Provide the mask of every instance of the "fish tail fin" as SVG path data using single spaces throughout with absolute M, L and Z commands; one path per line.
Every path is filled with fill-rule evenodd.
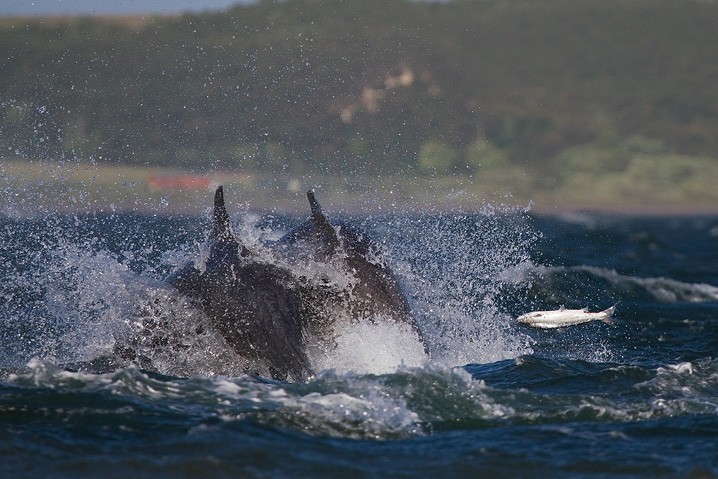
M 614 323 L 612 319 L 612 317 L 615 311 L 617 305 L 615 304 L 602 312 L 606 315 L 600 320 L 604 323 L 611 326 L 615 324 Z

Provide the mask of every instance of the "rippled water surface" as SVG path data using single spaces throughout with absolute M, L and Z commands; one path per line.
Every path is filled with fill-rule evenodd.
M 569 477 L 717 477 L 718 466 L 718 217 L 651 218 L 581 215 L 542 217 L 511 210 L 491 209 L 476 215 L 409 215 L 349 219 L 369 232 L 384 248 L 409 297 L 432 359 L 426 360 L 402 328 L 384 324 L 347 324 L 337 329 L 333 348 L 316 353 L 317 376 L 304 383 L 283 383 L 245 374 L 241 360 L 211 328 L 199 328 L 205 320 L 160 281 L 169 271 L 198 252 L 209 224 L 206 218 L 127 214 L 0 218 L 0 476 L 5 477 Z M 532 329 L 515 321 L 518 314 L 557 307 L 604 309 L 617 303 L 613 327 L 597 322 L 553 330 Z M 148 347 L 142 364 L 111 357 L 116 340 L 138 329 L 138 314 L 169 327 L 174 341 Z M 276 237 L 299 220 L 290 217 L 233 217 L 237 233 L 248 242 Z

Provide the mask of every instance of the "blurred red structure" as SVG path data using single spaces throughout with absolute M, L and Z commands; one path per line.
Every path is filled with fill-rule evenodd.
M 188 189 L 210 189 L 216 183 L 207 177 L 190 175 L 150 175 L 148 182 L 149 189 L 169 189 L 173 188 Z

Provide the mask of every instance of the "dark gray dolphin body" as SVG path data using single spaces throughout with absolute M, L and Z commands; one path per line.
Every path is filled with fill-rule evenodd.
M 346 304 L 350 311 L 352 317 L 374 318 L 378 316 L 385 316 L 396 321 L 409 323 L 418 332 L 411 315 L 409 305 L 396 277 L 386 263 L 384 255 L 378 245 L 362 231 L 343 222 L 330 222 L 323 212 L 312 191 L 307 193 L 311 208 L 311 215 L 309 219 L 279 240 L 277 249 L 285 249 L 285 255 L 297 257 L 306 254 L 314 255 L 315 259 L 323 262 L 334 261 L 340 263 L 340 268 L 350 273 L 354 278 L 350 299 Z
M 328 305 L 342 305 L 354 319 L 382 317 L 411 324 L 418 334 L 406 299 L 396 279 L 384 261 L 378 246 L 360 231 L 342 223 L 332 224 L 323 212 L 311 191 L 307 193 L 312 213 L 308 220 L 276 242 L 267 246 L 288 265 L 311 257 L 312 261 L 333 262 L 354 278 L 346 289 L 301 276 L 289 268 L 255 254 L 237 240 L 231 232 L 229 217 L 224 204 L 223 190 L 221 186 L 215 192 L 213 226 L 209 239 L 209 254 L 201 271 L 191 261 L 166 278 L 166 282 L 188 297 L 203 310 L 228 343 L 241 356 L 266 366 L 274 378 L 301 380 L 313 374 L 307 354 L 308 331 L 321 334 L 332 320 Z
M 242 356 L 250 360 L 266 363 L 273 377 L 283 379 L 289 378 L 302 379 L 312 373 L 303 345 L 302 328 L 306 318 L 299 284 L 289 271 L 257 258 L 245 247 L 236 240 L 231 231 L 229 218 L 224 204 L 223 191 L 221 185 L 215 193 L 213 228 L 209 237 L 210 249 L 202 272 L 191 261 L 167 278 L 166 282 L 195 301 L 204 311 L 226 340 Z

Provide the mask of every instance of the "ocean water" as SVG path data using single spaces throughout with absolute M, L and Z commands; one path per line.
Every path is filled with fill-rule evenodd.
M 442 214 L 390 215 L 350 218 L 380 242 L 406 291 L 431 356 L 427 359 L 409 333 L 389 324 L 341 324 L 331 347 L 316 353 L 317 376 L 303 383 L 286 383 L 243 374 L 242 361 L 211 328 L 198 328 L 204 318 L 160 281 L 179 263 L 200 254 L 209 218 L 129 213 L 19 216 L 6 209 L 0 225 L 0 477 L 106 478 L 283 477 L 591 477 L 718 477 L 718 217 L 643 217 L 582 214 L 548 217 L 501 206 L 470 215 Z M 617 304 L 613 326 L 595 322 L 554 330 L 532 329 L 515 321 L 522 312 L 561 307 L 603 309 Z M 232 215 L 236 233 L 246 242 L 275 238 L 301 219 L 280 216 Z M 116 339 L 146 329 L 148 317 L 166 335 L 147 346 L 143 364 L 124 363 L 111 355 Z

